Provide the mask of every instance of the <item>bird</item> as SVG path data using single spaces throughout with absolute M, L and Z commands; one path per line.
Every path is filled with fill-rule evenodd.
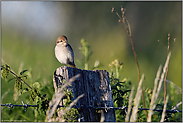
M 55 56 L 59 62 L 63 64 L 67 64 L 71 66 L 69 67 L 76 68 L 76 66 L 74 62 L 74 54 L 73 50 L 71 46 L 68 42 L 68 40 L 66 36 L 64 35 L 62 35 L 58 37 L 56 41 L 55 52 Z

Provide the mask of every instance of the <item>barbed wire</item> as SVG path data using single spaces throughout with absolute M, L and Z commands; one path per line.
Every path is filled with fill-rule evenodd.
M 24 107 L 24 110 L 25 112 L 28 107 L 37 107 L 37 105 L 29 105 L 28 106 L 29 102 L 26 104 L 23 103 L 23 101 L 22 101 L 22 105 L 15 105 L 11 103 L 3 104 L 1 104 L 1 106 L 5 106 L 9 107 L 9 109 L 10 111 L 10 108 L 19 107 Z
M 89 106 L 82 106 L 82 105 L 80 106 L 74 105 L 73 108 L 78 108 L 76 109 L 83 108 L 92 108 L 100 110 L 100 109 L 104 109 L 106 112 L 111 109 L 118 110 L 126 110 L 129 108 L 125 106 L 121 107 L 107 107 L 105 104 L 105 107 L 101 107 Z M 3 104 L 1 104 L 1 106 L 5 106 L 9 107 L 9 109 L 10 111 L 10 108 L 19 107 L 24 107 L 24 110 L 25 112 L 28 107 L 37 107 L 37 105 L 29 105 L 28 106 L 29 102 L 26 104 L 23 103 L 23 101 L 22 101 L 22 105 L 15 105 L 11 103 Z M 175 109 L 171 109 L 173 110 L 166 110 L 167 113 L 182 113 L 182 111 Z M 143 107 L 137 109 L 140 111 L 145 110 L 151 110 L 147 108 L 141 108 Z M 152 111 L 163 112 L 163 109 L 155 109 Z M 67 107 L 63 105 L 58 105 L 57 108 L 62 107 Z

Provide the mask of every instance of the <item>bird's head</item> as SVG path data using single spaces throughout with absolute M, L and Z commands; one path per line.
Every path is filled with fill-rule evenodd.
M 62 35 L 58 37 L 56 41 L 56 45 L 61 45 L 66 46 L 68 42 L 67 39 L 67 37 L 63 35 Z

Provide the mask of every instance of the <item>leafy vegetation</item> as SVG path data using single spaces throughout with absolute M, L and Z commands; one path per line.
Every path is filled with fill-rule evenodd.
M 43 44 L 36 43 L 40 48 L 36 49 L 32 51 L 30 50 L 35 44 L 26 42 L 16 41 L 15 48 L 5 49 L 3 51 L 3 57 L 6 58 L 6 63 L 2 58 L 1 77 L 1 102 L 2 104 L 6 103 L 19 104 L 23 101 L 27 103 L 38 105 L 37 109 L 35 108 L 27 108 L 26 112 L 23 111 L 23 108 L 18 107 L 10 108 L 10 110 L 6 107 L 1 107 L 1 119 L 9 121 L 44 122 L 45 120 L 48 104 L 51 99 L 54 92 L 52 81 L 52 74 L 55 68 L 53 70 L 51 65 L 56 63 L 50 60 L 55 58 L 51 57 L 50 59 L 45 59 L 45 55 L 40 55 L 36 52 L 43 52 L 48 55 L 53 56 L 53 51 L 52 53 L 50 49 L 48 50 L 41 45 Z M 125 73 L 124 66 L 127 65 L 122 63 L 117 59 L 110 63 L 109 66 L 111 71 L 109 71 L 111 87 L 112 89 L 114 105 L 116 107 L 128 106 L 129 104 L 130 92 L 134 89 L 131 89 L 132 83 L 131 78 L 124 77 L 122 73 Z M 178 110 L 182 109 L 179 103 L 182 102 L 182 92 L 181 88 L 177 87 L 173 82 L 167 80 L 167 93 L 169 96 L 169 98 L 166 109 L 171 110 L 174 106 Z M 96 61 L 94 67 L 92 64 L 90 67 L 90 60 L 92 56 L 89 45 L 83 38 L 81 41 L 81 47 L 79 48 L 83 56 L 84 56 L 82 60 L 77 60 L 79 67 L 77 68 L 86 69 L 97 69 L 101 68 L 101 64 L 109 64 L 107 63 L 101 63 L 98 61 Z M 143 87 L 144 93 L 144 100 L 146 105 L 146 109 L 150 107 L 150 103 L 152 98 L 153 88 L 147 88 Z M 182 113 L 166 113 L 165 117 L 165 121 L 178 122 L 182 121 Z M 69 122 L 75 121 L 75 114 L 79 114 L 76 109 L 73 108 L 64 115 L 65 120 Z M 161 89 L 159 97 L 155 103 L 156 105 L 155 109 L 163 109 L 164 105 L 164 93 L 163 89 Z M 115 110 L 116 116 L 116 121 L 125 122 L 126 114 L 125 110 Z M 137 122 L 146 122 L 147 118 L 144 111 L 139 110 L 137 116 Z M 153 112 L 152 119 L 151 121 L 155 122 L 159 122 L 162 116 L 162 112 Z M 70 97 L 71 93 L 66 91 L 67 98 L 66 105 L 69 105 L 71 102 Z M 20 59 L 25 59 L 25 66 L 26 70 L 22 70 L 23 64 Z M 13 70 L 18 70 L 16 76 L 10 74 L 10 70 L 15 73 Z M 9 46 L 8 42 L 3 42 L 3 46 Z M 141 99 L 139 107 L 143 107 L 143 103 Z M 37 58 L 43 61 L 39 61 L 35 64 L 34 60 L 37 60 Z M 8 52 L 12 52 L 12 58 L 7 56 L 11 54 Z M 37 55 L 31 57 L 29 55 L 33 53 Z M 49 65 L 45 63 L 46 60 L 49 60 Z M 18 50 L 17 51 L 16 47 L 23 47 Z M 23 81 L 30 85 L 30 87 L 26 85 Z M 132 108 L 134 105 L 134 101 L 132 101 Z M 14 40 L 7 36 L 9 40 Z M 150 76 L 155 77 L 155 73 Z M 140 67 L 144 65 L 141 63 Z M 14 82 L 16 84 L 11 84 Z M 20 64 L 20 67 L 17 65 Z M 10 66 L 13 67 L 10 69 Z M 25 52 L 22 51 L 25 50 Z
M 23 89 L 24 85 L 22 81 L 24 79 L 29 79 L 30 80 L 32 76 L 28 70 L 24 70 L 20 72 L 20 74 L 15 77 L 11 78 L 8 81 L 10 71 L 12 72 L 9 65 L 6 64 L 1 66 L 1 75 L 3 82 L 13 82 L 14 79 L 15 81 L 15 86 L 19 93 L 18 94 L 21 98 L 22 100 L 26 101 L 30 100 L 32 104 L 33 103 L 38 105 L 37 110 L 35 110 L 32 108 L 28 108 L 27 111 L 22 114 L 18 115 L 18 116 L 13 113 L 13 112 L 17 111 L 19 112 L 22 110 L 17 108 L 8 110 L 4 107 L 2 107 L 2 118 L 9 118 L 13 116 L 11 115 L 15 115 L 10 119 L 18 120 L 25 119 L 29 121 L 44 121 L 45 119 L 46 113 L 48 106 L 49 101 L 45 94 L 41 97 L 40 91 L 44 92 L 44 93 L 48 91 L 49 92 L 48 90 L 49 86 L 40 87 L 42 86 L 39 82 L 35 82 L 32 84 L 32 89 L 24 88 Z M 130 80 L 124 77 L 121 81 L 120 78 L 120 72 L 123 68 L 124 63 L 122 63 L 117 59 L 112 62 L 109 65 L 111 69 L 110 73 L 109 71 L 111 87 L 113 96 L 114 106 L 117 107 L 128 106 L 129 96 L 130 98 L 131 87 L 132 85 Z M 169 93 L 171 98 L 170 99 L 167 105 L 167 110 L 171 110 L 172 106 L 176 106 L 179 101 L 181 101 L 181 89 L 177 90 L 179 88 L 172 83 L 171 85 L 170 83 L 170 89 Z M 72 108 L 71 110 L 67 111 L 63 118 L 67 121 L 72 122 L 76 121 L 76 118 L 78 114 L 79 116 L 77 109 Z M 182 121 L 181 114 L 182 113 L 166 113 L 165 121 Z M 124 110 L 115 110 L 116 116 L 116 121 L 123 122 L 125 121 L 126 115 L 126 111 Z M 146 88 L 145 91 L 145 102 L 147 107 L 151 106 L 150 105 L 152 94 L 152 88 Z M 145 115 L 144 111 L 140 110 L 138 112 L 137 120 L 135 121 L 142 122 L 147 121 L 147 117 Z M 154 112 L 152 119 L 152 121 L 157 122 L 155 121 L 160 121 L 162 112 Z M 72 102 L 70 97 L 72 96 L 72 93 L 65 90 L 66 96 L 66 106 L 70 104 Z M 162 98 L 160 97 L 157 102 L 155 110 L 156 109 L 163 109 L 164 103 Z M 33 112 L 34 116 L 34 120 L 31 120 L 27 112 Z M 14 103 L 17 104 L 17 103 L 16 99 L 10 103 Z M 30 96 L 24 93 L 29 91 Z M 89 64 L 88 63 L 85 59 L 84 62 L 85 64 Z M 142 101 L 141 100 L 139 106 L 143 105 L 142 104 Z M 47 95 L 53 94 L 53 90 L 52 88 L 52 92 Z M 94 67 L 95 70 L 99 67 Z M 85 54 L 85 51 L 81 53 Z M 64 109 L 66 107 L 64 107 L 60 109 Z M 88 59 L 90 58 L 87 54 Z M 2 100 L 6 99 L 3 97 Z M 83 50 L 84 48 L 86 46 L 83 46 Z M 5 93 L 3 96 L 6 96 Z M 47 91 L 43 91 L 46 89 Z M 16 91 L 13 93 L 17 93 Z M 133 107 L 134 103 L 132 103 Z M 86 57 L 86 55 L 83 56 Z

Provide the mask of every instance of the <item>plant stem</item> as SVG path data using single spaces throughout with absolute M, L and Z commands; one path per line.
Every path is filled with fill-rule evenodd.
M 133 41 L 130 35 L 130 33 L 128 33 L 132 46 L 132 48 L 135 58 L 137 66 L 138 76 L 138 84 L 140 81 L 140 70 L 138 62 L 137 55 L 135 51 Z M 144 91 L 142 87 L 142 99 L 144 108 L 146 108 L 144 96 Z M 147 111 L 145 110 L 146 117 L 148 117 Z M 125 23 L 126 27 L 127 28 L 128 28 L 126 24 Z
M 137 58 L 137 55 L 135 51 L 133 41 L 131 37 L 131 32 L 130 25 L 124 14 L 125 14 L 125 10 L 126 9 L 122 8 L 121 7 L 122 17 L 117 13 L 119 12 L 116 12 L 117 15 L 124 24 L 126 28 L 128 36 L 129 36 L 131 42 L 132 48 L 135 58 L 137 66 L 138 76 L 138 84 L 140 81 L 140 70 Z M 146 108 L 145 103 L 144 95 L 144 91 L 142 87 L 142 99 L 144 108 Z M 148 118 L 147 111 L 145 110 L 146 117 Z
M 85 70 L 88 70 L 88 64 L 89 63 L 85 62 Z
M 166 70 L 166 72 L 164 82 L 164 106 L 166 103 L 166 80 L 168 72 L 169 64 L 169 62 Z M 167 49 L 167 53 L 169 54 L 169 46 L 170 34 L 168 34 L 168 45 L 166 49 Z
M 118 66 L 116 66 L 116 78 L 120 79 L 119 78 L 119 73 Z
M 31 89 L 33 88 L 31 87 L 23 80 L 22 79 L 21 77 L 20 79 L 23 83 L 24 81 L 24 85 L 25 84 Z M 14 76 L 19 77 L 18 75 L 13 72 L 14 71 L 8 70 L 14 75 Z M 1 67 L 6 69 L 7 70 L 9 69 L 4 68 L 6 67 L 2 66 Z

